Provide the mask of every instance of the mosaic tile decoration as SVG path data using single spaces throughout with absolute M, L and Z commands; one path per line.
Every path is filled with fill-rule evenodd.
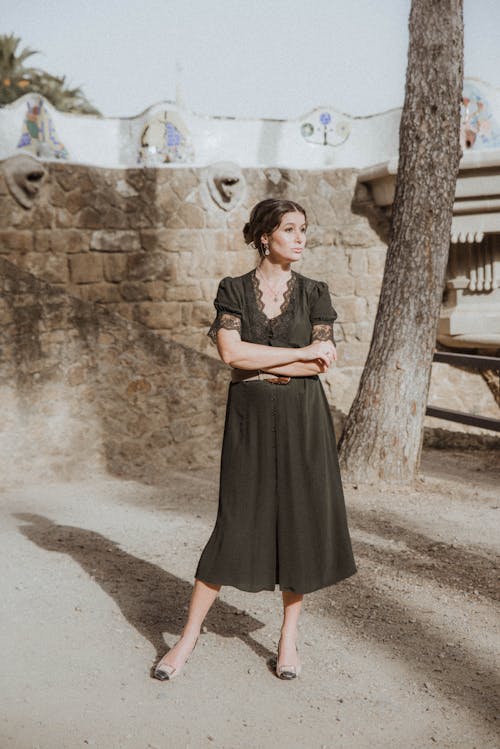
M 477 84 L 467 81 L 464 85 L 461 107 L 461 127 L 460 138 L 463 151 L 470 150 L 480 150 L 500 147 L 500 127 L 492 115 L 491 108 L 481 89 Z
M 188 129 L 179 115 L 175 112 L 168 112 L 164 110 L 154 114 L 143 129 L 140 139 L 140 148 L 137 161 L 141 164 L 153 166 L 164 163 L 179 162 L 183 163 L 192 162 L 194 157 L 192 144 Z
M 68 151 L 58 138 L 52 118 L 46 108 L 44 99 L 41 97 L 26 102 L 27 108 L 24 119 L 21 137 L 17 145 L 17 149 L 21 149 L 41 158 L 67 159 L 69 156 Z
M 350 128 L 348 123 L 340 117 L 334 116 L 329 112 L 324 110 L 316 110 L 308 117 L 307 121 L 302 122 L 300 128 L 301 135 L 309 143 L 319 145 L 336 147 L 342 145 L 348 138 L 350 134 Z

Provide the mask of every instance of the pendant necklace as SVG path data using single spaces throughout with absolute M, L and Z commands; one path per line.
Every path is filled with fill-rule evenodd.
M 272 287 L 261 272 L 259 268 L 256 269 L 259 271 L 259 275 L 263 280 L 265 284 L 266 284 L 273 294 L 274 296 L 274 303 L 278 302 L 278 290 Z M 288 284 L 289 279 L 290 281 L 291 276 L 289 276 L 286 282 Z

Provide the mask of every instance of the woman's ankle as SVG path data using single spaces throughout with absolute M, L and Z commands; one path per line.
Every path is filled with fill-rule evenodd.
M 282 626 L 280 632 L 280 637 L 284 639 L 296 640 L 298 635 L 298 631 L 296 627 Z
M 185 638 L 190 640 L 194 640 L 198 638 L 200 634 L 200 629 L 195 627 L 185 627 L 181 634 L 181 638 Z

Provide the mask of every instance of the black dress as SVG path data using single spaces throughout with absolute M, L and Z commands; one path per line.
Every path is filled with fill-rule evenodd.
M 213 531 L 200 556 L 194 577 L 208 583 L 227 585 L 246 591 L 274 590 L 278 583 L 280 590 L 307 593 L 333 584 L 356 573 L 348 527 L 333 424 L 327 399 L 319 375 L 292 377 L 288 384 L 274 384 L 261 379 L 229 383 L 221 457 L 218 511 Z M 217 313 L 208 334 L 214 342 L 219 327 L 239 330 L 242 341 L 281 347 L 304 347 L 315 339 L 333 338 L 333 323 L 337 315 L 332 306 L 327 284 L 292 271 L 279 315 L 270 319 L 265 314 L 258 280 L 254 269 L 242 276 L 222 278 L 214 303 Z

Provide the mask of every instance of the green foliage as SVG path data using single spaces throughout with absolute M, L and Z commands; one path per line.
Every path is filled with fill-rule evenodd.
M 39 93 L 48 99 L 55 108 L 61 111 L 100 115 L 101 113 L 88 101 L 80 87 L 71 88 L 67 84 L 65 76 L 59 77 L 37 68 L 24 66 L 27 59 L 33 55 L 40 52 L 27 47 L 18 50 L 21 41 L 19 37 L 11 35 L 0 35 L 0 106 L 11 103 L 21 96 L 27 93 Z

